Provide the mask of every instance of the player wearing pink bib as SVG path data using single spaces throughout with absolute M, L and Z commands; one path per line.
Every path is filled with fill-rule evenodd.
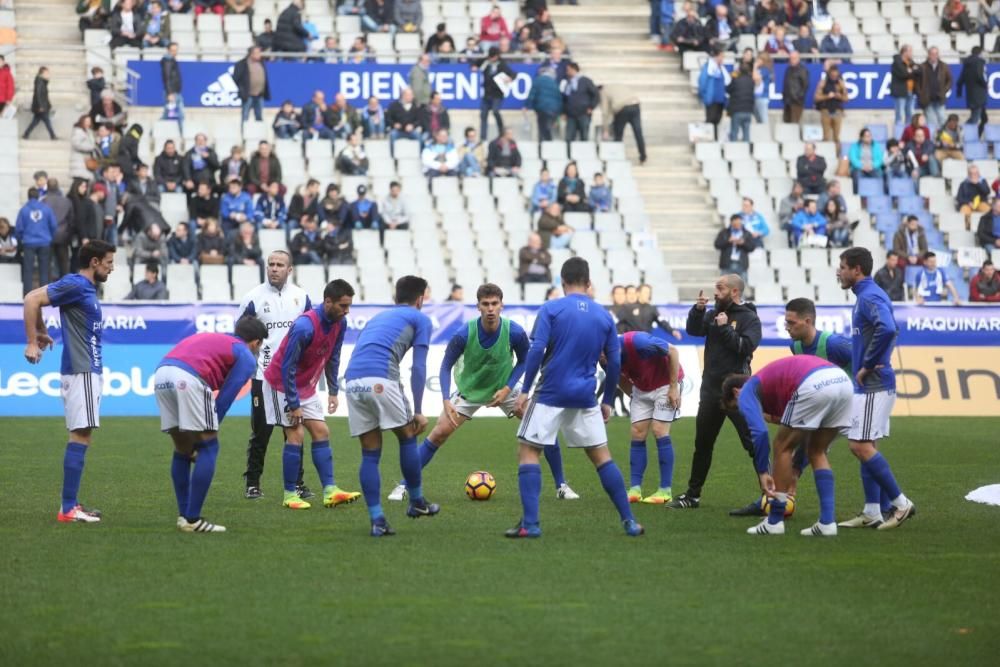
M 323 486 L 323 505 L 330 507 L 355 501 L 361 493 L 344 491 L 335 485 L 333 458 L 323 405 L 317 393 L 318 382 L 325 374 L 328 391 L 327 412 L 332 414 L 338 407 L 338 383 L 340 356 L 346 330 L 345 316 L 349 311 L 354 293 L 352 286 L 344 280 L 334 280 L 325 287 L 323 303 L 298 317 L 283 340 L 264 373 L 263 401 L 268 425 L 283 427 L 286 441 L 283 456 L 284 496 L 283 505 L 291 509 L 309 509 L 311 505 L 299 496 L 296 486 L 301 462 L 305 431 L 310 431 L 312 458 Z

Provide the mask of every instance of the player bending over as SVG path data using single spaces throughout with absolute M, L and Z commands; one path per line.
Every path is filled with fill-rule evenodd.
M 371 536 L 380 537 L 396 534 L 385 518 L 380 501 L 380 477 L 379 464 L 382 448 L 382 431 L 392 430 L 399 441 L 401 471 L 410 495 L 410 503 L 406 514 L 413 518 L 438 514 L 440 507 L 424 498 L 421 486 L 421 466 L 416 439 L 427 427 L 428 421 L 421 413 L 426 377 L 426 361 L 432 327 L 431 320 L 421 312 L 427 283 L 422 277 L 404 276 L 397 281 L 395 288 L 396 307 L 381 312 L 370 320 L 359 336 L 346 371 L 346 385 L 349 425 L 352 437 L 359 437 L 362 449 L 360 482 L 371 520 Z M 415 414 L 411 412 L 400 378 L 400 364 L 409 348 L 413 348 L 411 384 Z
M 106 281 L 114 267 L 115 246 L 97 239 L 84 245 L 79 250 L 80 271 L 67 275 L 55 282 L 28 292 L 24 300 L 24 322 L 27 344 L 23 355 L 30 364 L 40 363 L 43 350 L 52 348 L 54 343 L 49 335 L 42 316 L 42 306 L 59 307 L 63 346 L 61 361 L 61 384 L 66 424 L 69 435 L 63 462 L 64 471 L 61 506 L 57 516 L 59 522 L 97 523 L 102 519 L 99 511 L 86 509 L 77 499 L 87 452 L 92 442 L 92 431 L 100 426 L 99 410 L 102 392 L 102 312 L 97 293 L 97 285 Z
M 674 453 L 670 433 L 671 423 L 679 418 L 681 401 L 680 382 L 683 378 L 683 371 L 680 365 L 678 349 L 664 340 L 647 333 L 632 331 L 618 337 L 621 347 L 621 388 L 631 394 L 630 414 L 631 424 L 630 470 L 631 482 L 628 497 L 630 503 L 665 504 L 672 499 L 672 479 L 674 463 Z M 647 464 L 646 440 L 651 427 L 656 441 L 660 476 L 660 488 L 649 496 L 642 498 L 641 486 Z
M 309 509 L 311 505 L 298 492 L 305 431 L 310 433 L 312 458 L 323 487 L 323 504 L 328 507 L 354 502 L 361 493 L 344 491 L 335 484 L 333 458 L 323 406 L 317 391 L 318 382 L 325 372 L 328 390 L 327 412 L 334 413 L 338 405 L 338 380 L 341 351 L 347 326 L 343 319 L 349 311 L 354 293 L 352 286 L 344 280 L 334 280 L 325 287 L 323 303 L 296 318 L 264 373 L 265 385 L 263 395 L 267 425 L 283 427 L 285 439 L 283 458 L 284 495 L 283 506 L 292 509 Z
M 837 532 L 834 498 L 834 478 L 825 452 L 839 433 L 846 432 L 851 420 L 852 391 L 850 378 L 841 369 L 818 357 L 802 355 L 775 360 L 753 375 L 731 375 L 723 382 L 723 404 L 726 410 L 739 410 L 748 424 L 754 457 L 754 464 L 760 478 L 762 490 L 772 498 L 770 513 L 761 523 L 747 530 L 750 535 L 785 534 L 784 518 L 789 491 L 795 478 L 792 463 L 793 453 L 800 445 L 805 447 L 811 464 L 820 504 L 820 519 L 811 527 L 800 532 L 807 536 L 835 536 Z M 769 470 L 769 436 L 766 421 L 778 422 L 780 426 L 774 439 L 773 476 Z
M 519 430 L 519 484 L 523 515 L 518 524 L 505 533 L 510 538 L 540 537 L 539 500 L 541 489 L 540 453 L 547 446 L 552 447 L 560 430 L 567 446 L 583 448 L 595 466 L 605 490 L 618 510 L 626 535 L 635 536 L 643 535 L 643 527 L 634 520 L 622 476 L 608 449 L 605 424 L 610 417 L 620 370 L 620 349 L 615 325 L 611 315 L 586 294 L 590 284 L 588 263 L 581 258 L 571 258 L 562 265 L 561 276 L 565 298 L 545 302 L 538 311 L 526 364 L 523 389 L 516 402 L 516 409 L 525 415 Z M 593 392 L 596 370 L 603 351 L 607 362 L 607 379 L 602 403 L 599 408 Z M 528 402 L 532 386 L 540 370 L 539 386 Z
M 508 418 L 515 416 L 515 406 L 528 349 L 528 336 L 521 326 L 500 315 L 503 308 L 503 292 L 497 285 L 486 283 L 477 289 L 477 305 L 480 315 L 452 337 L 446 350 L 439 373 L 442 394 L 445 398 L 443 411 L 432 431 L 419 448 L 421 466 L 425 467 L 453 433 L 482 407 L 500 407 Z M 578 495 L 569 487 L 565 480 L 560 449 L 557 442 L 555 447 L 545 447 L 545 454 L 554 478 L 559 499 L 579 499 Z M 388 496 L 388 500 L 401 501 L 406 495 L 406 485 L 401 483 Z M 457 363 L 456 382 L 458 389 L 453 395 L 450 389 L 452 369 Z
M 160 362 L 154 376 L 155 394 L 161 417 L 161 430 L 169 434 L 175 447 L 171 471 L 178 507 L 177 527 L 184 532 L 225 532 L 225 527 L 211 523 L 202 518 L 201 511 L 213 478 L 219 449 L 218 433 L 221 423 L 239 392 L 253 376 L 256 369 L 256 357 L 267 334 L 266 326 L 255 317 L 247 316 L 237 321 L 234 335 L 218 333 L 198 333 L 182 340 Z

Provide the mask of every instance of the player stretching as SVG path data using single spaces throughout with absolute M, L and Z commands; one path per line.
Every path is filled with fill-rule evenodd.
M 560 430 L 568 447 L 584 448 L 597 471 L 605 490 L 617 508 L 626 533 L 630 536 L 643 535 L 643 528 L 633 518 L 622 474 L 612 459 L 607 443 L 606 423 L 610 417 L 620 370 L 620 348 L 614 321 L 609 313 L 586 295 L 590 284 L 588 263 L 580 258 L 571 258 L 562 265 L 561 276 L 565 297 L 546 302 L 538 311 L 526 364 L 523 389 L 516 402 L 516 409 L 525 413 L 519 432 L 519 484 L 523 513 L 521 521 L 505 535 L 512 538 L 540 538 L 539 501 L 541 489 L 540 453 L 544 447 L 553 445 Z M 597 365 L 603 352 L 607 361 L 607 379 L 602 403 L 598 408 L 594 394 Z M 539 387 L 528 402 L 530 391 L 540 369 Z
M 482 407 L 500 407 L 508 418 L 515 416 L 515 403 L 519 393 L 518 383 L 523 373 L 529 343 L 527 335 L 521 326 L 500 315 L 503 308 L 503 292 L 497 285 L 486 283 L 477 289 L 477 306 L 482 316 L 471 321 L 452 337 L 446 350 L 439 374 L 442 394 L 445 398 L 443 411 L 432 431 L 419 448 L 421 466 L 426 467 L 438 450 L 456 430 Z M 560 447 L 544 448 L 555 481 L 558 499 L 579 499 L 578 495 L 565 482 Z M 401 501 L 406 495 L 406 486 L 401 482 L 388 496 L 388 500 Z M 462 359 L 456 374 L 457 391 L 452 395 L 450 387 L 452 368 Z M 512 353 L 518 361 L 514 365 Z
M 849 435 L 851 451 L 861 462 L 861 471 L 865 494 L 864 510 L 852 519 L 839 523 L 844 527 L 874 527 L 880 530 L 895 528 L 916 513 L 915 505 L 901 492 L 887 461 L 876 448 L 879 439 L 889 436 L 891 412 L 895 402 L 895 376 L 890 362 L 898 329 L 894 318 L 891 301 L 886 294 L 871 278 L 874 258 L 866 248 L 854 247 L 841 252 L 838 279 L 843 289 L 852 289 L 857 299 L 852 314 L 852 365 L 855 375 L 852 422 Z M 883 521 L 880 503 L 880 492 L 886 492 L 895 510 Z
M 297 318 L 277 349 L 265 373 L 264 401 L 267 424 L 272 427 L 279 425 L 284 428 L 285 444 L 283 456 L 284 490 L 283 506 L 293 509 L 309 509 L 311 505 L 296 492 L 302 463 L 305 430 L 310 431 L 312 459 L 322 483 L 324 506 L 330 507 L 355 501 L 361 493 L 344 491 L 335 485 L 333 457 L 322 403 L 317 393 L 318 380 L 325 374 L 328 388 L 327 412 L 334 413 L 338 405 L 338 380 L 341 351 L 347 326 L 343 318 L 349 311 L 355 291 L 345 280 L 334 280 L 325 287 L 323 303 Z
M 59 307 L 63 346 L 61 361 L 61 389 L 67 429 L 70 433 L 64 456 L 64 472 L 61 508 L 56 517 L 59 522 L 97 523 L 102 518 L 99 511 L 85 509 L 77 499 L 87 451 L 92 441 L 92 430 L 100 426 L 99 409 L 102 391 L 102 312 L 96 289 L 97 284 L 105 282 L 114 268 L 115 246 L 96 239 L 81 247 L 79 254 L 80 269 L 78 273 L 67 275 L 56 282 L 33 290 L 26 295 L 24 301 L 24 321 L 27 344 L 24 353 L 26 360 L 33 365 L 40 362 L 43 350 L 53 348 L 53 340 L 48 334 L 42 315 L 42 306 Z
M 671 423 L 679 417 L 681 399 L 679 382 L 684 378 L 677 349 L 662 339 L 646 333 L 631 331 L 619 337 L 621 348 L 621 382 L 623 391 L 631 392 L 630 414 L 631 422 L 630 470 L 631 482 L 628 497 L 630 503 L 665 504 L 672 499 L 672 479 L 674 463 L 674 454 L 670 433 Z M 641 486 L 647 463 L 646 439 L 651 426 L 656 441 L 660 473 L 660 488 L 647 498 L 642 497 Z
M 266 325 L 268 333 L 258 356 L 258 367 L 251 385 L 251 433 L 247 450 L 247 467 L 244 475 L 246 487 L 245 496 L 248 500 L 262 497 L 261 480 L 267 448 L 273 429 L 267 422 L 263 397 L 263 374 L 293 322 L 299 315 L 310 310 L 312 306 L 304 290 L 289 280 L 292 270 L 292 262 L 289 253 L 284 250 L 275 250 L 267 256 L 267 280 L 247 293 L 240 304 L 237 318 L 247 315 L 256 316 Z M 303 484 L 303 471 L 300 466 L 297 479 L 297 490 L 300 497 L 306 499 L 312 497 L 312 492 Z
M 380 479 L 379 464 L 382 448 L 382 430 L 393 430 L 400 444 L 400 468 L 411 498 L 407 515 L 413 518 L 438 514 L 440 507 L 424 499 L 421 487 L 421 464 L 416 439 L 426 428 L 428 421 L 421 413 L 426 377 L 426 361 L 432 328 L 431 320 L 421 311 L 427 283 L 422 277 L 404 276 L 397 281 L 395 288 L 396 307 L 383 311 L 370 320 L 359 336 L 346 371 L 346 385 L 349 425 L 352 436 L 360 438 L 362 457 L 359 476 L 363 494 L 370 514 L 372 537 L 381 537 L 396 534 L 385 518 L 380 501 Z M 400 378 L 400 362 L 412 347 L 411 387 L 415 414 L 411 412 Z
M 784 534 L 784 518 L 789 490 L 794 479 L 792 460 L 794 451 L 800 446 L 806 446 L 820 502 L 820 519 L 811 527 L 800 532 L 806 536 L 835 536 L 837 532 L 834 501 L 834 479 L 826 453 L 833 440 L 850 426 L 852 405 L 851 380 L 843 370 L 818 357 L 802 355 L 779 359 L 767 365 L 751 377 L 746 375 L 730 375 L 723 383 L 723 406 L 729 410 L 738 410 L 746 420 L 752 442 L 754 464 L 766 493 L 773 497 L 769 516 L 759 524 L 747 530 L 750 535 Z M 769 435 L 766 421 L 778 422 L 780 426 L 774 440 L 773 480 L 769 471 Z
M 215 333 L 202 333 L 189 336 L 176 345 L 158 365 L 154 378 L 155 394 L 161 417 L 161 430 L 169 434 L 175 447 L 171 471 L 178 507 L 177 527 L 184 532 L 225 532 L 225 527 L 211 523 L 201 517 L 201 511 L 213 478 L 219 449 L 218 432 L 222 421 L 242 387 L 253 377 L 256 367 L 256 357 L 267 334 L 266 326 L 255 317 L 247 316 L 237 321 L 234 335 Z

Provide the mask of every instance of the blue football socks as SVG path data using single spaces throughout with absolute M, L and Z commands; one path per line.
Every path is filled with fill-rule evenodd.
M 190 523 L 200 518 L 203 505 L 214 476 L 219 447 L 219 443 L 217 437 L 210 440 L 203 441 L 196 447 L 197 455 L 191 477 L 190 491 L 187 510 L 184 516 Z
M 438 449 L 438 446 L 433 443 L 427 437 L 419 447 L 419 452 L 421 467 L 426 467 L 431 460 L 432 460 Z
M 284 490 L 290 493 L 296 491 L 296 484 L 302 459 L 302 446 L 286 443 L 283 450 L 283 474 Z
M 185 516 L 187 512 L 189 500 L 191 481 L 191 470 L 192 458 L 175 451 L 173 456 L 171 468 L 171 476 L 173 483 L 178 506 L 178 516 Z
M 311 445 L 312 460 L 324 488 L 332 486 L 335 484 L 333 456 L 329 440 L 322 440 L 320 441 L 313 441 Z
M 834 476 L 832 470 L 828 469 L 814 470 L 814 478 L 820 505 L 820 523 L 825 524 L 830 524 L 835 523 L 835 509 Z
M 647 465 L 647 452 L 645 440 L 632 440 L 630 444 L 630 486 L 634 487 L 641 486 L 644 475 Z
M 539 506 L 542 482 L 541 481 L 541 467 L 537 464 L 520 464 L 518 472 L 519 487 L 523 510 L 523 526 L 534 526 L 539 524 Z
M 371 519 L 374 520 L 383 515 L 380 499 L 380 478 L 379 463 L 381 456 L 381 449 L 374 450 L 362 449 L 362 458 L 359 473 L 360 484 Z
M 404 478 L 411 501 L 422 499 L 422 470 L 421 459 L 416 442 L 416 438 L 411 436 L 400 441 L 400 448 L 399 452 L 401 472 Z
M 770 499 L 770 511 L 767 518 L 767 524 L 774 525 L 783 522 L 785 513 L 787 506 L 787 494 L 782 492 L 777 492 L 774 497 Z
M 867 467 L 870 475 L 876 482 L 882 491 L 888 494 L 889 498 L 895 499 L 902 494 L 895 479 L 888 462 L 878 451 L 872 458 L 862 464 L 863 467 Z M 881 499 L 881 494 L 874 496 L 873 502 L 879 504 Z M 866 504 L 869 502 L 866 497 Z
M 566 483 L 563 468 L 563 464 L 560 445 L 557 437 L 554 445 L 544 447 L 544 454 L 551 471 L 557 489 Z
M 600 466 L 597 470 L 602 486 L 616 507 L 622 520 L 634 520 L 622 474 L 613 460 L 609 460 Z
M 78 503 L 78 494 L 85 462 L 88 446 L 80 443 L 68 442 L 64 453 L 64 478 L 62 492 L 62 512 L 70 512 Z
M 667 435 L 656 439 L 659 462 L 660 474 L 660 488 L 663 489 L 672 487 L 672 478 L 675 459 L 671 436 Z

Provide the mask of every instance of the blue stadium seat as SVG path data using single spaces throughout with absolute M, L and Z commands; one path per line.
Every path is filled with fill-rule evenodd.
M 870 196 L 868 199 L 866 208 L 872 215 L 878 215 L 889 212 L 893 210 L 892 202 L 891 198 L 886 196 L 880 192 L 876 195 Z
M 909 178 L 891 178 L 889 181 L 889 195 L 892 197 L 907 197 L 916 194 L 913 180 Z
M 884 195 L 883 181 L 879 178 L 860 178 L 858 182 L 858 195 L 862 197 L 875 197 Z
M 924 205 L 923 198 L 919 196 L 906 196 L 898 198 L 897 208 L 898 212 L 903 215 L 923 213 L 926 210 Z
M 1000 124 L 987 124 L 984 129 L 984 133 L 982 139 L 985 142 L 995 143 L 996 142 L 1000 142 Z
M 988 159 L 988 144 L 976 141 L 974 142 L 965 143 L 964 150 L 965 159 L 970 161 L 977 160 L 983 160 Z
M 880 232 L 887 235 L 891 241 L 891 236 L 895 233 L 899 226 L 901 221 L 901 217 L 898 213 L 892 212 L 886 212 L 877 216 L 876 225 L 876 229 Z
M 865 127 L 872 133 L 873 141 L 883 143 L 888 140 L 889 136 L 887 127 L 883 124 L 870 124 Z
M 921 266 L 907 266 L 905 271 L 904 280 L 907 285 L 911 287 L 915 287 L 922 268 Z
M 972 143 L 980 141 L 978 127 L 976 124 L 965 124 L 963 127 L 963 143 Z

